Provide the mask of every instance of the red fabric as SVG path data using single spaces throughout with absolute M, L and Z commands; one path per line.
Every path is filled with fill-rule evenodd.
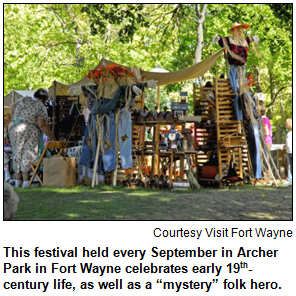
M 245 62 L 243 64 L 242 62 L 235 59 L 228 53 L 227 54 L 228 61 L 230 65 L 244 65 L 247 61 L 247 57 L 249 49 L 249 47 L 248 47 L 251 42 L 251 39 L 248 37 L 246 37 L 246 41 L 248 45 L 247 47 L 241 46 L 234 44 L 230 41 L 230 37 L 226 37 L 227 43 L 230 49 L 236 54 L 242 58 Z M 223 42 L 221 37 L 220 36 L 219 44 L 222 48 L 223 46 Z

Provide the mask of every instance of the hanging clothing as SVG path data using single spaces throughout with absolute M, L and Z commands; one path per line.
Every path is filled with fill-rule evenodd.
M 122 88 L 121 90 L 121 86 L 120 85 L 116 93 L 112 99 L 104 99 L 96 100 L 91 111 L 92 114 L 106 114 L 110 112 L 115 110 L 117 106 L 117 102 L 121 94 Z
M 258 112 L 257 114 L 255 99 L 253 94 L 249 92 L 246 92 L 242 95 L 243 119 L 246 121 L 253 123 L 255 119 L 258 119 L 259 117 Z
M 244 92 L 245 78 L 245 69 L 244 65 L 245 65 L 247 61 L 247 57 L 249 49 L 249 44 L 251 43 L 251 39 L 248 37 L 246 37 L 242 44 L 239 44 L 230 37 L 224 37 L 220 36 L 219 45 L 227 50 L 227 59 L 230 66 L 229 78 L 231 86 L 233 92 L 238 95 L 233 99 L 235 110 L 237 120 L 243 120 L 242 109 L 242 104 L 240 96 Z
M 115 118 L 114 112 L 109 112 L 108 117 L 106 117 L 105 116 L 103 126 L 104 124 L 103 137 L 103 144 L 104 148 L 102 152 L 101 150 L 103 161 L 103 170 L 108 172 L 116 169 L 117 163 L 116 139 L 116 135 Z
M 13 118 L 9 126 L 9 137 L 11 142 L 12 152 L 13 169 L 16 173 L 23 172 L 29 172 L 31 169 L 30 163 L 37 163 L 39 159 L 38 154 L 38 148 L 41 130 L 38 128 L 37 121 L 39 119 L 43 119 L 47 122 L 47 110 L 41 101 L 34 100 L 30 97 L 24 97 L 17 101 L 15 110 Z
M 97 99 L 96 94 L 98 86 L 99 85 L 90 85 L 88 86 L 82 86 L 81 88 L 85 96 L 86 97 L 88 110 L 90 110 L 91 111 L 96 100 Z
M 83 148 L 80 160 L 80 164 L 84 166 L 92 167 L 94 166 L 95 156 L 97 150 L 98 138 L 98 129 L 102 128 L 102 142 L 98 144 L 103 146 L 101 147 L 99 156 L 98 165 L 98 172 L 103 175 L 103 172 L 115 170 L 117 166 L 116 132 L 115 114 L 115 110 L 121 109 L 121 114 L 118 129 L 118 140 L 121 157 L 122 168 L 127 169 L 132 168 L 132 132 L 131 115 L 129 110 L 132 105 L 136 95 L 132 90 L 132 86 L 119 86 L 113 98 L 109 99 L 96 97 L 97 86 L 83 86 L 82 89 L 87 99 L 88 108 L 91 108 L 91 112 L 85 133 Z M 143 91 L 146 86 L 147 88 L 147 83 L 137 83 L 133 84 Z M 97 116 L 105 118 L 97 123 Z
M 249 37 L 245 37 L 245 42 L 242 43 L 244 44 L 239 44 L 235 42 L 232 38 L 233 37 L 224 37 L 220 36 L 219 43 L 220 46 L 226 48 L 227 50 L 227 57 L 229 65 L 239 65 L 239 66 L 243 65 L 247 62 L 247 58 L 249 49 L 249 46 L 251 42 L 251 38 Z
M 240 74 L 244 73 L 245 69 L 244 70 L 245 67 L 236 66 L 234 65 L 230 65 L 229 79 L 232 90 L 236 95 L 233 100 L 234 105 L 235 109 L 235 112 L 237 120 L 241 120 L 243 119 L 242 108 L 242 100 L 240 94 L 239 96 L 240 90 L 239 79 L 238 72 L 243 72 Z
M 128 169 L 132 168 L 132 126 L 131 113 L 127 110 L 125 108 L 121 110 L 119 121 L 118 132 L 119 144 L 121 160 L 121 165 L 122 169 Z
M 249 125 L 248 135 L 247 138 L 249 149 L 250 156 L 254 175 L 255 180 L 256 179 L 261 179 L 262 177 L 261 157 L 260 154 L 260 135 L 258 122 L 256 121 L 254 125 Z
M 96 122 L 96 116 L 95 116 L 91 114 L 90 113 L 87 126 L 85 131 L 83 144 L 82 151 L 80 159 L 80 165 L 86 166 L 90 168 L 93 168 L 93 166 L 95 159 L 94 160 L 97 147 L 97 143 Z
M 147 88 L 147 83 L 137 83 L 130 86 L 118 86 L 118 88 L 115 94 L 112 99 L 108 99 L 102 98 L 98 100 L 96 100 L 91 111 L 94 114 L 107 114 L 111 111 L 115 111 L 115 110 L 124 108 L 125 106 L 128 110 L 132 106 L 133 106 L 136 95 L 132 90 L 132 86 L 136 86 L 143 91 L 146 86 Z

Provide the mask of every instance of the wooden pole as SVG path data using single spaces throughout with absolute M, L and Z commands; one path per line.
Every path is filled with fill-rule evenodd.
M 53 118 L 52 131 L 54 135 L 55 129 L 56 113 L 56 81 L 54 81 L 54 86 L 53 84 L 54 90 L 53 105 Z
M 278 185 L 275 178 L 273 174 L 269 163 L 263 150 L 260 144 L 260 148 L 261 154 L 262 154 L 265 161 L 267 165 L 269 173 L 273 180 L 276 186 L 277 188 L 278 186 Z
M 175 151 L 171 150 L 170 161 L 170 165 L 169 176 L 170 188 L 174 187 L 173 186 L 172 180 L 173 170 L 174 156 L 174 152 Z
M 275 171 L 276 171 L 278 177 L 281 182 L 282 180 L 282 179 L 277 168 L 271 155 L 269 151 L 269 159 L 270 159 Z
M 159 174 L 159 169 L 160 165 L 159 162 L 160 156 L 159 145 L 160 143 L 159 138 L 160 130 L 160 126 L 157 122 L 156 126 L 154 126 L 155 137 L 154 142 L 155 140 L 155 146 L 154 163 L 154 174 Z
M 216 109 L 216 121 L 217 139 L 217 143 L 218 161 L 219 181 L 219 188 L 222 188 L 223 185 L 222 180 L 223 177 L 222 172 L 222 162 L 221 151 L 220 142 L 219 142 L 221 137 L 220 132 L 220 123 L 219 110 L 218 91 L 218 82 L 217 78 L 214 78 L 214 89 L 215 93 Z
M 229 66 L 227 56 L 227 52 L 228 51 L 224 50 L 224 55 L 226 66 L 227 78 L 229 78 Z
M 101 143 L 97 142 L 97 146 L 95 160 L 93 172 L 92 183 L 91 187 L 94 188 L 96 183 L 96 176 L 98 164 L 99 154 L 100 148 L 100 144 Z M 96 119 L 99 120 L 98 118 L 98 114 Z
M 157 89 L 157 111 L 160 112 L 160 87 L 158 84 Z

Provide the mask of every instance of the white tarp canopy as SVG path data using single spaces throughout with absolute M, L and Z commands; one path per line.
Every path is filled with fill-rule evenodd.
M 13 90 L 13 91 L 4 97 L 4 105 L 5 107 L 9 107 L 12 103 L 14 103 L 19 99 L 26 96 L 33 97 L 33 96 L 36 91 L 37 90 Z
M 145 81 L 153 79 L 158 81 L 158 85 L 166 85 L 176 83 L 183 81 L 189 80 L 200 77 L 210 69 L 216 62 L 223 53 L 223 49 L 213 55 L 195 65 L 178 71 L 163 73 L 148 71 L 140 70 L 141 78 Z M 58 96 L 69 96 L 68 90 L 73 87 L 77 86 L 82 85 L 92 84 L 91 80 L 86 77 L 73 84 L 66 84 L 56 81 L 55 80 L 49 90 L 49 94 L 51 97 Z M 105 67 L 112 64 L 117 64 L 113 62 L 105 59 L 102 59 L 99 63 L 94 69 L 98 69 L 101 65 Z M 132 68 L 124 66 L 118 64 L 118 65 L 126 68 L 132 71 Z

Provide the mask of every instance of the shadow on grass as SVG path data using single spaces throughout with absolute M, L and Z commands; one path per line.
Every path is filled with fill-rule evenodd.
M 197 191 L 192 190 L 184 191 L 159 191 L 147 189 L 132 189 L 104 186 L 94 189 L 87 187 L 78 186 L 73 188 L 43 188 L 17 189 L 20 199 L 19 209 L 13 220 L 292 220 L 292 188 L 256 188 L 248 186 L 223 190 L 216 190 L 208 189 Z

